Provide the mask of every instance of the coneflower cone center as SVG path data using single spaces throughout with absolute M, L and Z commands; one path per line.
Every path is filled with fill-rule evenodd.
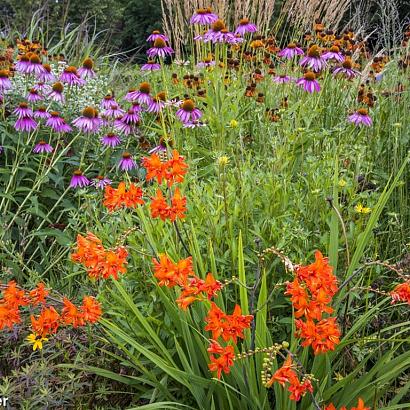
M 216 32 L 223 31 L 221 30 L 225 29 L 225 25 L 223 21 L 219 19 L 220 20 L 215 21 L 212 26 L 212 30 Z
M 154 42 L 154 48 L 165 48 L 166 46 L 166 45 L 165 41 L 161 38 L 156 38 Z
M 141 93 L 148 94 L 150 93 L 150 84 L 146 82 L 144 82 L 140 84 L 139 90 Z
M 182 105 L 182 109 L 187 112 L 191 112 L 195 109 L 195 105 L 193 101 L 190 99 L 188 99 L 184 101 Z

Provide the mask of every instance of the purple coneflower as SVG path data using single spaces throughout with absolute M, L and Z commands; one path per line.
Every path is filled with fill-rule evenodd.
M 144 82 L 142 83 L 141 83 L 138 90 L 129 90 L 129 91 L 124 98 L 128 101 L 132 101 L 130 102 L 136 101 L 141 104 L 145 104 L 148 105 L 151 101 L 152 99 L 150 95 L 151 87 L 149 83 L 148 82 Z
M 46 126 L 48 126 L 54 131 L 60 133 L 70 132 L 72 129 L 65 121 L 60 115 L 58 112 L 54 111 L 50 113 L 50 117 L 48 118 L 46 122 Z
M 318 72 L 322 70 L 326 67 L 326 62 L 321 56 L 319 48 L 317 45 L 312 45 L 309 49 L 306 56 L 301 59 L 300 64 L 302 67 L 306 67 L 310 69 L 315 72 Z
M 51 117 L 51 114 L 48 112 L 46 107 L 42 106 L 35 110 L 33 114 L 34 118 L 41 119 L 47 119 Z
M 212 24 L 213 23 L 217 20 L 218 20 L 218 16 L 216 14 L 212 13 L 212 9 L 210 8 L 201 8 L 196 11 L 196 13 L 191 17 L 190 22 L 191 24 L 208 25 Z
M 33 150 L 34 153 L 50 153 L 53 151 L 53 147 L 43 140 L 40 140 L 35 146 Z
M 112 181 L 110 179 L 100 175 L 101 176 L 98 176 L 92 180 L 91 185 L 95 186 L 96 188 L 103 189 L 108 185 L 111 185 Z
M 18 118 L 14 126 L 14 127 L 17 131 L 28 132 L 29 132 L 36 129 L 38 124 L 37 124 L 35 120 L 28 116 L 24 117 Z
M 202 112 L 197 108 L 195 106 L 194 102 L 190 99 L 186 99 L 182 104 L 180 109 L 178 110 L 177 110 L 176 114 L 180 120 L 184 123 L 192 122 L 198 120 L 202 117 Z
M 155 42 L 155 40 L 160 39 L 164 41 L 165 42 L 169 42 L 169 38 L 164 34 L 160 33 L 160 31 L 156 30 L 154 30 L 150 36 L 145 40 L 148 42 Z
M 320 86 L 317 80 L 316 79 L 316 75 L 312 72 L 310 71 L 306 73 L 305 72 L 304 76 L 296 81 L 296 85 L 303 86 L 305 91 L 310 92 L 308 93 L 319 92 L 320 90 Z
M 210 58 L 207 58 L 197 63 L 197 67 L 200 68 L 206 68 L 211 67 L 216 65 L 216 62 L 214 61 Z
M 183 123 L 183 128 L 187 128 L 192 129 L 201 127 L 205 127 L 207 125 L 201 121 L 195 120 L 194 121 Z
M 340 48 L 337 46 L 332 46 L 329 50 L 322 55 L 322 58 L 327 61 L 329 60 L 333 60 L 338 62 L 341 63 L 344 61 L 344 57 L 342 53 L 340 52 Z
M 218 19 L 213 23 L 211 27 L 203 36 L 203 42 L 207 42 L 211 41 L 213 43 L 234 43 L 237 38 L 234 34 L 228 31 L 225 24 L 222 20 Z
M 93 70 L 94 64 L 93 60 L 90 58 L 86 58 L 83 62 L 82 67 L 81 67 L 77 70 L 77 74 L 83 79 L 94 78 L 96 74 Z
M 43 95 L 47 95 L 48 94 L 52 91 L 52 87 L 50 85 L 43 82 L 39 82 L 33 86 L 33 89 L 43 94 Z
M 61 82 L 57 82 L 52 85 L 52 90 L 48 97 L 49 97 L 50 100 L 61 103 L 64 103 L 65 99 L 63 93 L 64 87 L 62 83 Z
M 15 69 L 16 71 L 24 74 L 28 74 L 28 68 L 30 63 L 30 59 L 28 55 L 24 53 L 16 63 L 15 65 Z
M 159 143 L 160 144 L 156 146 L 147 152 L 150 154 L 155 154 L 153 153 L 161 154 L 166 152 L 167 150 L 167 148 L 165 144 L 164 143 L 163 138 L 161 138 Z
M 102 137 L 101 140 L 100 140 L 103 145 L 113 148 L 120 144 L 121 142 L 121 140 L 119 136 L 113 133 L 108 133 Z
M 359 74 L 358 71 L 357 71 L 352 68 L 353 64 L 350 58 L 346 58 L 342 63 L 340 67 L 336 67 L 333 72 L 334 75 L 343 74 L 346 78 L 351 79 L 355 77 Z
M 43 68 L 44 70 L 40 73 L 36 75 L 36 77 L 39 81 L 44 82 L 50 82 L 55 80 L 55 76 L 52 71 L 51 66 L 48 64 L 43 64 Z
M 110 108 L 112 104 L 117 104 L 117 103 L 113 95 L 109 94 L 102 99 L 102 100 L 100 104 L 101 108 L 105 109 L 109 109 Z
M 372 124 L 372 120 L 370 116 L 368 114 L 368 110 L 364 108 L 360 108 L 355 112 L 348 117 L 348 121 L 357 125 L 363 124 L 365 126 L 371 126 Z
M 140 117 L 139 112 L 141 111 L 141 107 L 138 105 L 134 105 L 122 116 L 121 120 L 126 124 L 131 125 L 139 125 Z
M 121 134 L 128 135 L 130 134 L 132 130 L 132 126 L 124 122 L 122 117 L 115 119 L 114 124 L 114 129 Z
M 240 20 L 239 25 L 236 29 L 234 34 L 238 34 L 242 36 L 247 33 L 253 33 L 257 31 L 257 26 L 254 24 L 249 22 L 249 19 L 245 18 L 244 18 Z
M 33 111 L 29 108 L 27 103 L 23 102 L 19 104 L 19 105 L 12 113 L 18 116 L 18 118 L 32 117 L 33 115 Z
M 126 112 L 122 109 L 121 110 L 120 106 L 116 103 L 115 102 L 111 104 L 109 108 L 105 109 L 102 113 L 102 116 L 103 114 L 105 118 L 118 118 L 125 114 L 124 113 Z
M 156 71 L 161 69 L 161 65 L 154 60 L 148 60 L 147 63 L 143 64 L 141 67 L 141 71 Z
M 136 167 L 137 165 L 136 163 L 129 152 L 126 152 L 122 154 L 122 158 L 119 163 L 118 165 L 121 170 L 124 171 L 128 171 Z
M 95 133 L 98 132 L 101 126 L 101 120 L 98 116 L 98 111 L 91 107 L 86 107 L 82 112 L 82 116 L 75 119 L 72 123 L 76 127 L 83 132 Z
M 174 51 L 171 47 L 167 46 L 166 42 L 161 38 L 157 38 L 154 42 L 153 47 L 150 48 L 147 52 L 148 57 L 151 58 L 157 57 L 164 58 L 168 55 L 171 56 L 174 52 Z
M 165 92 L 161 92 L 154 96 L 153 98 L 149 104 L 148 103 L 148 107 L 147 111 L 149 112 L 156 113 L 158 114 L 164 107 L 165 106 L 166 96 Z
M 289 59 L 293 59 L 295 56 L 304 54 L 303 50 L 295 43 L 289 43 L 286 48 L 285 48 L 278 53 L 279 58 L 280 57 L 283 57 Z
M 287 83 L 293 80 L 293 78 L 284 74 L 282 74 L 280 75 L 275 76 L 271 79 L 276 83 L 281 84 Z
M 0 92 L 4 92 L 4 91 L 12 89 L 12 84 L 9 78 L 9 76 L 10 74 L 8 70 L 2 69 L 4 70 L 0 70 Z
M 91 183 L 90 182 L 87 177 L 84 176 L 81 170 L 76 170 L 74 172 L 69 185 L 71 188 L 75 188 L 79 187 L 81 188 L 89 185 Z
M 65 68 L 63 72 L 60 76 L 60 81 L 67 84 L 71 86 L 72 85 L 81 86 L 85 84 L 85 80 L 80 77 L 78 73 L 76 68 L 74 66 L 70 66 Z
M 38 93 L 38 91 L 33 88 L 31 88 L 28 93 L 26 97 L 26 99 L 30 102 L 34 103 L 40 101 L 44 99 L 44 97 Z
M 36 54 L 32 54 L 30 58 L 27 66 L 27 70 L 26 72 L 30 74 L 34 74 L 37 76 L 43 73 L 44 73 L 45 69 L 42 64 L 40 57 Z

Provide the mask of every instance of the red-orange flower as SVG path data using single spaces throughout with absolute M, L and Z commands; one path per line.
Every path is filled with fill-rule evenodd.
M 162 162 L 158 154 L 154 153 L 149 157 L 144 157 L 142 160 L 142 165 L 147 169 L 146 180 L 148 181 L 152 179 L 156 178 L 158 183 L 161 183 L 165 177 L 167 164 Z
M 169 186 L 172 186 L 175 182 L 179 183 L 183 182 L 185 173 L 186 174 L 188 166 L 184 161 L 184 157 L 180 155 L 177 150 L 173 150 L 172 154 L 172 158 L 167 162 L 166 177 Z
M 7 286 L 3 293 L 3 297 L 5 301 L 10 307 L 14 307 L 18 308 L 19 306 L 23 306 L 28 305 L 29 301 L 25 294 L 24 290 L 18 288 L 16 282 L 14 281 L 10 281 L 7 285 Z
M 168 219 L 174 222 L 178 218 L 182 219 L 185 217 L 186 207 L 186 197 L 182 197 L 182 195 L 177 187 L 171 200 L 171 207 L 167 202 L 163 195 L 161 190 L 158 189 L 155 197 L 151 198 L 151 202 L 150 206 L 151 210 L 151 216 L 154 218 L 160 217 L 159 218 L 164 221 Z
M 125 182 L 121 181 L 116 189 L 108 185 L 105 188 L 103 205 L 104 204 L 110 212 L 124 207 L 127 208 L 135 207 L 139 204 L 144 204 L 142 197 L 143 193 L 141 188 L 132 183 L 129 186 L 128 191 L 126 188 Z
M 31 321 L 32 327 L 35 333 L 44 337 L 48 336 L 47 335 L 56 333 L 59 326 L 60 320 L 60 316 L 53 306 L 43 309 L 37 319 L 31 314 Z
M 174 183 L 179 183 L 183 182 L 188 166 L 184 161 L 184 157 L 180 155 L 177 150 L 172 150 L 172 157 L 168 161 L 162 162 L 158 154 L 154 153 L 149 157 L 144 157 L 142 161 L 142 165 L 147 169 L 146 179 L 149 180 L 156 178 L 158 183 L 162 183 L 165 178 L 170 188 Z
M 400 284 L 395 287 L 393 291 L 389 292 L 392 298 L 392 304 L 393 304 L 400 301 L 410 304 L 410 280 L 409 282 L 405 282 Z
M 39 304 L 43 304 L 43 306 L 46 302 L 46 297 L 47 297 L 49 293 L 47 289 L 46 288 L 44 283 L 41 282 L 37 284 L 36 288 L 35 288 L 29 292 L 30 302 L 31 304 L 35 306 Z
M 226 315 L 213 301 L 211 304 L 211 308 L 205 320 L 208 324 L 204 329 L 212 332 L 212 338 L 216 340 L 220 335 L 226 341 L 232 339 L 235 344 L 237 343 L 237 338 L 244 338 L 244 330 L 250 327 L 250 324 L 253 318 L 253 315 L 242 315 L 240 306 L 236 305 L 232 315 Z
M 333 269 L 328 263 L 328 259 L 324 257 L 319 251 L 315 251 L 315 263 L 305 266 L 298 266 L 296 270 L 296 276 L 293 282 L 287 284 L 286 295 L 290 295 L 293 306 L 295 310 L 296 324 L 299 336 L 304 339 L 301 345 L 306 346 L 311 345 L 315 354 L 323 353 L 334 349 L 336 345 L 340 342 L 340 331 L 336 322 L 336 318 L 331 318 L 323 319 L 323 315 L 333 313 L 333 309 L 330 305 L 333 296 L 337 290 L 337 279 L 333 273 Z
M 101 240 L 91 233 L 88 233 L 86 238 L 80 235 L 77 236 L 77 251 L 71 255 L 71 259 L 76 262 L 82 263 L 87 269 L 89 276 L 97 279 L 102 278 L 106 279 L 111 276 L 115 279 L 117 279 L 119 273 L 125 273 L 128 253 L 126 249 L 121 246 L 113 250 L 106 250 L 102 244 Z
M 94 297 L 88 296 L 83 297 L 83 302 L 80 308 L 81 311 L 85 322 L 89 323 L 93 323 L 97 322 L 100 318 L 102 313 L 101 305 Z
M 159 281 L 159 286 L 175 287 L 176 285 L 183 286 L 187 281 L 188 276 L 194 276 L 194 273 L 192 265 L 192 257 L 185 258 L 179 261 L 175 264 L 168 256 L 164 254 L 159 254 L 159 261 L 154 258 L 152 259 L 154 266 L 154 275 Z
M 0 330 L 1 330 L 6 327 L 10 329 L 12 329 L 14 325 L 19 323 L 21 322 L 20 313 L 18 307 L 14 306 L 11 306 L 4 301 L 4 299 L 0 299 Z
M 291 356 L 288 356 L 285 361 L 281 368 L 278 369 L 272 376 L 270 380 L 266 383 L 266 387 L 271 387 L 274 382 L 277 382 L 283 386 L 285 386 L 285 383 L 289 383 L 291 379 L 295 378 L 296 377 L 297 379 L 297 374 L 293 369 L 292 359 Z
M 61 319 L 63 323 L 67 325 L 71 325 L 75 328 L 79 326 L 84 326 L 85 322 L 83 315 L 80 311 L 69 299 L 65 298 L 63 300 L 63 308 L 61 312 Z
M 229 345 L 225 347 L 223 347 L 215 341 L 211 341 L 211 344 L 207 351 L 210 353 L 215 353 L 210 355 L 210 362 L 212 362 L 208 364 L 209 369 L 213 372 L 217 372 L 217 378 L 220 379 L 222 371 L 227 374 L 231 373 L 230 372 L 230 368 L 234 365 L 234 359 L 235 355 L 233 346 Z M 219 354 L 219 357 L 214 356 L 214 354 Z
M 322 320 L 316 324 L 312 319 L 305 322 L 301 320 L 296 320 L 296 327 L 298 330 L 298 335 L 304 339 L 301 346 L 312 346 L 315 355 L 326 352 L 330 350 L 334 350 L 336 345 L 340 343 L 340 337 L 341 333 L 334 317 L 330 317 Z
M 278 382 L 280 384 L 284 387 L 288 382 L 288 391 L 291 393 L 289 398 L 295 401 L 299 401 L 308 391 L 312 393 L 313 391 L 313 387 L 311 381 L 308 377 L 304 378 L 303 382 L 301 383 L 298 376 L 297 372 L 294 370 L 296 367 L 292 362 L 291 356 L 288 356 L 284 363 L 282 367 L 277 370 L 266 384 L 266 387 L 270 387 L 274 382 Z
M 357 407 L 353 407 L 349 410 L 370 410 L 370 407 L 365 407 L 364 401 L 360 398 L 359 397 Z M 324 407 L 324 410 L 337 410 L 333 403 L 330 403 L 330 404 Z M 343 406 L 338 410 L 346 410 L 348 409 L 344 406 Z

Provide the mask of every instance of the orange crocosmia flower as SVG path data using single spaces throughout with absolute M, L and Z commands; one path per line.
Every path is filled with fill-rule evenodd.
M 171 206 L 169 206 L 166 200 L 163 195 L 162 191 L 158 189 L 155 197 L 151 198 L 151 202 L 150 206 L 151 210 L 151 216 L 154 218 L 160 217 L 159 218 L 164 221 L 168 219 L 173 222 L 178 218 L 182 219 L 185 218 L 186 206 L 186 197 L 182 197 L 182 195 L 177 187 L 171 200 Z
M 392 298 L 392 304 L 402 301 L 403 302 L 407 302 L 407 304 L 410 304 L 410 281 L 402 283 L 396 286 L 393 291 L 389 292 Z
M 297 377 L 290 380 L 290 386 L 288 387 L 288 391 L 291 392 L 290 399 L 295 401 L 299 401 L 308 391 L 312 393 L 313 391 L 313 387 L 311 381 L 307 378 L 302 384 Z
M 266 387 L 271 387 L 274 382 L 277 382 L 283 386 L 285 386 L 285 383 L 291 381 L 289 380 L 295 377 L 297 378 L 297 374 L 296 373 L 292 368 L 292 360 L 291 356 L 288 356 L 285 361 L 281 368 L 278 369 L 272 376 L 270 380 L 266 383 Z
M 37 284 L 36 288 L 30 291 L 29 294 L 30 299 L 30 303 L 35 306 L 39 304 L 43 304 L 43 306 L 46 302 L 46 297 L 47 297 L 49 293 L 47 289 L 46 288 L 44 283 L 41 282 Z
M 172 158 L 167 161 L 166 177 L 169 186 L 172 186 L 175 182 L 179 183 L 183 182 L 185 173 L 186 174 L 188 166 L 184 161 L 184 157 L 179 154 L 177 150 L 173 150 L 172 154 Z
M 338 291 L 337 279 L 333 273 L 333 269 L 328 262 L 328 258 L 325 258 L 320 251 L 315 251 L 315 262 L 307 266 L 299 266 L 296 270 L 297 278 L 305 283 L 312 294 L 316 294 L 321 287 L 328 295 L 332 296 Z
M 358 399 L 358 403 L 357 407 L 352 407 L 351 410 L 370 410 L 370 407 L 365 407 L 364 401 L 360 398 Z
M 165 179 L 167 164 L 162 162 L 158 154 L 154 153 L 149 157 L 144 157 L 142 160 L 142 165 L 147 169 L 146 180 L 148 181 L 155 178 L 157 179 L 157 182 L 161 184 L 162 180 Z
M 181 219 L 185 218 L 186 206 L 186 197 L 183 197 L 180 192 L 178 188 L 176 188 L 174 192 L 174 194 L 171 201 L 172 205 L 171 210 L 170 219 L 173 223 L 177 218 Z
M 226 315 L 213 301 L 211 304 L 211 308 L 205 320 L 208 324 L 204 329 L 212 332 L 212 338 L 216 340 L 220 335 L 226 341 L 232 339 L 236 345 L 237 338 L 244 338 L 243 330 L 249 328 L 253 317 L 252 315 L 242 315 L 240 306 L 236 305 L 232 315 Z
M 106 251 L 104 260 L 101 263 L 101 271 L 100 276 L 105 279 L 111 276 L 116 280 L 118 279 L 118 273 L 126 273 L 126 266 L 127 262 L 126 259 L 128 255 L 127 250 L 123 247 L 119 247 L 114 251 L 110 250 Z
M 88 323 L 96 323 L 100 318 L 102 314 L 101 304 L 93 297 L 91 296 L 85 296 L 83 299 L 83 303 L 81 307 L 80 306 L 80 311 L 81 311 L 85 322 Z
M 77 236 L 77 251 L 71 255 L 73 261 L 81 263 L 85 266 L 90 277 L 97 279 L 101 278 L 106 279 L 112 275 L 114 279 L 118 279 L 118 273 L 125 273 L 128 253 L 124 247 L 119 247 L 114 250 L 106 250 L 103 246 L 100 239 L 91 233 L 88 233 L 86 238 L 80 235 Z
M 60 316 L 55 309 L 51 306 L 43 309 L 37 319 L 31 314 L 31 321 L 32 327 L 35 333 L 44 337 L 48 336 L 47 335 L 56 333 L 59 326 Z
M 19 306 L 23 306 L 28 305 L 29 301 L 25 294 L 25 291 L 18 288 L 16 282 L 14 281 L 10 281 L 7 285 L 7 286 L 3 293 L 3 297 L 5 301 L 10 307 L 14 307 L 18 308 Z
M 15 324 L 21 323 L 20 313 L 18 307 L 14 306 L 10 306 L 4 299 L 0 299 L 0 330 L 1 330 L 6 327 L 10 329 L 12 329 L 13 328 Z
M 129 208 L 135 207 L 139 204 L 144 204 L 142 197 L 143 193 L 141 188 L 131 183 L 127 191 L 126 187 L 125 182 L 121 181 L 116 189 L 108 185 L 105 188 L 103 205 L 104 204 L 110 212 L 124 207 Z
M 185 294 L 183 292 L 180 297 L 177 299 L 176 300 L 177 305 L 183 310 L 187 310 L 190 305 L 197 300 L 198 300 L 198 297 L 194 296 L 185 296 Z
M 221 290 L 222 286 L 221 282 L 215 279 L 212 273 L 208 273 L 204 282 L 200 287 L 201 291 L 207 294 L 208 300 L 209 300 L 216 295 L 219 290 Z
M 331 403 L 325 407 L 324 410 L 337 410 L 333 404 L 334 403 Z
M 223 347 L 216 342 L 214 340 L 208 350 L 211 353 L 219 354 L 219 357 L 214 356 L 214 354 L 210 354 L 210 359 L 211 363 L 207 364 L 211 372 L 217 372 L 217 378 L 220 379 L 222 371 L 227 374 L 230 374 L 230 369 L 233 365 L 235 356 L 233 346 L 229 345 L 225 347 Z
M 164 254 L 159 254 L 159 261 L 154 258 L 152 259 L 154 266 L 154 275 L 159 281 L 159 286 L 175 287 L 176 285 L 183 286 L 187 281 L 188 276 L 194 276 L 194 273 L 192 265 L 192 257 L 185 258 L 179 261 L 175 264 L 168 256 Z
M 340 343 L 340 337 L 341 333 L 334 317 L 330 317 L 322 320 L 316 324 L 311 319 L 304 323 L 301 319 L 296 321 L 296 326 L 298 330 L 298 335 L 304 339 L 301 346 L 312 346 L 315 355 L 322 353 L 325 353 L 330 350 L 334 350 L 335 346 Z
M 79 310 L 69 299 L 65 298 L 63 300 L 63 308 L 61 312 L 61 319 L 65 325 L 72 325 L 74 328 L 85 325 L 85 321 L 83 315 Z
M 160 189 L 158 189 L 156 193 L 156 196 L 151 198 L 151 205 L 150 203 L 151 215 L 154 218 L 160 217 L 159 218 L 164 221 L 170 218 L 171 213 L 171 209 L 168 205 Z

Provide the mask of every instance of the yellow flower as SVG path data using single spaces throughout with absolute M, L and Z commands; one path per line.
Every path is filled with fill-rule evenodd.
M 232 119 L 229 124 L 230 127 L 233 128 L 237 128 L 238 126 L 238 121 L 237 121 L 234 119 Z
M 42 350 L 43 346 L 43 342 L 49 341 L 48 340 L 48 338 L 42 337 L 44 336 L 33 334 L 33 333 L 28 336 L 27 336 L 26 340 L 30 343 L 33 344 L 33 351 L 38 350 L 36 349 Z
M 217 161 L 219 166 L 226 166 L 229 162 L 229 157 L 227 156 L 220 156 Z
M 346 186 L 347 183 L 346 182 L 344 179 L 339 180 L 339 184 L 338 182 L 339 187 L 343 187 L 342 188 Z
M 367 214 L 371 212 L 371 208 L 365 207 L 360 203 L 355 206 L 355 211 L 358 213 Z

